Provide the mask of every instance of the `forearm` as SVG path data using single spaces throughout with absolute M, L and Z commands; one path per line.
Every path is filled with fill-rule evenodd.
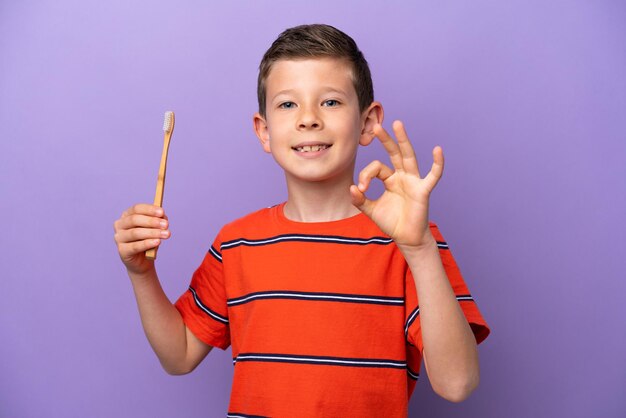
M 475 338 L 458 302 L 443 267 L 435 239 L 431 237 L 426 244 L 417 249 L 401 248 L 413 275 L 419 300 L 421 333 L 428 376 L 434 390 L 446 399 L 458 402 L 465 399 L 479 383 L 479 364 Z
M 190 371 L 187 360 L 187 344 L 186 327 L 179 312 L 166 296 L 161 286 L 155 269 L 151 269 L 147 273 L 140 275 L 128 271 L 134 291 L 144 331 L 152 347 L 163 367 L 169 374 L 182 374 Z

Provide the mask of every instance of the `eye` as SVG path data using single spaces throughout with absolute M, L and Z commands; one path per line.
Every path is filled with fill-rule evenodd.
M 339 105 L 340 104 L 339 101 L 338 101 L 334 99 L 330 99 L 323 102 L 323 105 L 330 107 L 334 107 Z
M 286 102 L 284 102 L 279 105 L 279 108 L 284 109 L 290 109 L 294 107 L 295 107 L 295 103 L 288 101 Z

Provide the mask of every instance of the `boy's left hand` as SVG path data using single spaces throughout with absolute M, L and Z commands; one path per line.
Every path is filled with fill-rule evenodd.
M 428 226 L 428 211 L 430 194 L 442 176 L 444 165 L 443 150 L 438 146 L 433 149 L 433 164 L 430 171 L 425 177 L 421 178 L 416 157 L 403 125 L 400 121 L 395 121 L 392 127 L 398 140 L 397 144 L 393 139 L 379 124 L 374 127 L 374 132 L 389 154 L 394 170 L 379 161 L 373 161 L 359 173 L 359 184 L 351 186 L 352 203 L 375 222 L 382 231 L 393 239 L 400 249 L 405 250 L 417 249 L 434 241 Z M 374 177 L 380 178 L 385 187 L 385 192 L 376 200 L 370 200 L 364 195 Z

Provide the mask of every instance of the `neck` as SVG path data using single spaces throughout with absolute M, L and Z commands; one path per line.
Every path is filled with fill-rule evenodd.
M 352 205 L 349 188 L 353 181 L 349 176 L 339 182 L 336 178 L 329 182 L 309 182 L 287 176 L 288 199 L 284 209 L 284 214 L 288 219 L 299 222 L 326 222 L 344 219 L 360 213 L 358 209 Z

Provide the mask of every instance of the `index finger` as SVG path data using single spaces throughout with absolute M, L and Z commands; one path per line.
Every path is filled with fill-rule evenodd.
M 143 203 L 139 203 L 134 205 L 126 210 L 122 215 L 123 217 L 128 216 L 135 214 L 148 215 L 160 217 L 164 215 L 163 208 L 155 205 Z
M 403 162 L 402 153 L 399 146 L 380 124 L 376 124 L 373 129 L 375 134 L 379 139 L 382 144 L 389 155 L 392 164 L 396 170 L 404 170 Z

